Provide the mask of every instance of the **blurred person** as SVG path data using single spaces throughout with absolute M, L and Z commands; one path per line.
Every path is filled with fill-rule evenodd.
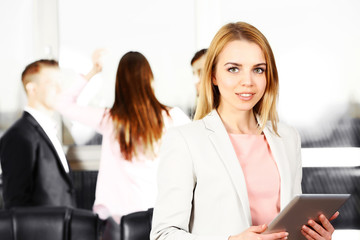
M 35 206 L 66 206 L 75 207 L 74 189 L 72 181 L 69 175 L 70 168 L 67 161 L 60 142 L 56 134 L 56 123 L 53 119 L 55 100 L 59 90 L 59 81 L 60 73 L 58 62 L 54 60 L 38 60 L 28 65 L 22 73 L 22 82 L 27 96 L 28 102 L 24 110 L 23 116 L 9 128 L 0 140 L 0 156 L 3 179 L 3 195 L 5 208 Z
M 192 59 L 191 60 L 191 65 L 193 74 L 195 77 L 196 96 L 198 97 L 199 95 L 200 79 L 203 72 L 204 64 L 205 62 L 207 49 L 204 48 L 196 52 Z
M 154 211 L 150 240 L 193 239 L 245 240 L 258 239 L 288 239 L 288 233 L 284 231 L 262 235 L 271 221 L 281 211 L 294 196 L 301 193 L 302 168 L 301 157 L 301 142 L 298 132 L 293 128 L 278 121 L 276 106 L 279 85 L 276 64 L 270 45 L 264 35 L 253 26 L 243 22 L 225 24 L 217 33 L 211 43 L 208 51 L 201 83 L 199 100 L 196 111 L 194 122 L 168 131 L 164 138 L 159 155 L 158 186 L 159 191 Z M 320 223 L 310 220 L 300 229 L 306 239 L 331 239 L 334 228 L 324 215 L 320 215 Z M 338 211 L 331 219 L 338 216 Z
M 200 81 L 203 70 L 204 64 L 205 62 L 207 49 L 204 48 L 196 52 L 191 60 L 192 74 L 193 72 L 194 81 L 196 92 L 196 101 L 197 102 L 199 94 Z M 192 119 L 194 115 L 196 107 L 196 103 L 195 102 L 195 108 L 191 108 L 189 111 L 189 114 Z
M 102 65 L 99 55 L 93 59 L 93 68 L 87 75 L 78 79 L 76 83 L 62 94 L 58 101 L 57 108 L 62 114 L 70 119 L 92 127 L 98 132 L 103 135 L 101 155 L 96 190 L 95 202 L 93 208 L 94 212 L 98 213 L 99 217 L 104 220 L 109 218 L 119 224 L 121 216 L 134 212 L 145 210 L 154 206 L 155 198 L 157 193 L 156 182 L 156 177 L 158 161 L 157 152 L 164 132 L 172 126 L 188 123 L 189 119 L 178 107 L 170 108 L 160 103 L 156 98 L 152 87 L 153 75 L 151 68 L 146 58 L 140 52 L 128 52 L 121 59 L 118 65 L 115 87 L 115 100 L 111 109 L 77 105 L 76 100 L 90 78 L 102 70 Z

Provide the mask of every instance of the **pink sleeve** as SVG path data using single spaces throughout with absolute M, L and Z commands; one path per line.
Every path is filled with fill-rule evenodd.
M 56 102 L 55 109 L 64 116 L 70 119 L 91 127 L 95 129 L 98 132 L 102 134 L 103 133 L 105 117 L 108 115 L 108 111 L 104 108 L 100 108 L 87 106 L 81 106 L 77 104 L 77 99 L 81 92 L 87 84 L 87 79 L 86 81 L 80 74 L 75 83 L 68 89 L 62 92 L 58 97 Z

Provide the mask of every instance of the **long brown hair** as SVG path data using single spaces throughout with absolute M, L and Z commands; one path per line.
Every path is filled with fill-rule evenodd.
M 121 59 L 118 66 L 116 78 L 115 95 L 115 101 L 110 111 L 113 121 L 115 132 L 115 136 L 120 145 L 121 153 L 125 159 L 131 161 L 132 157 L 136 156 L 140 152 L 149 153 L 154 155 L 154 145 L 162 136 L 164 126 L 163 111 L 169 116 L 168 108 L 159 102 L 156 98 L 151 84 L 153 80 L 153 74 L 150 66 L 146 58 L 140 52 L 127 52 Z
M 260 31 L 250 24 L 243 22 L 225 24 L 217 33 L 213 39 L 207 52 L 207 57 L 204 66 L 204 71 L 201 77 L 199 98 L 195 115 L 195 119 L 200 119 L 206 116 L 211 111 L 218 108 L 220 101 L 220 93 L 218 87 L 213 84 L 212 79 L 215 73 L 218 57 L 225 45 L 234 40 L 244 40 L 255 43 L 262 49 L 265 59 L 267 67 L 266 70 L 266 87 L 264 95 L 254 107 L 254 113 L 259 116 L 259 126 L 262 131 L 265 126 L 265 123 L 270 119 L 273 130 L 277 135 L 277 127 L 278 117 L 276 107 L 279 85 L 277 69 L 274 56 L 270 45 L 264 35 Z

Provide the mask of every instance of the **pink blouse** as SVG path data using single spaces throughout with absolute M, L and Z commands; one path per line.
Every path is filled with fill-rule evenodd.
M 100 218 L 105 219 L 111 216 L 119 223 L 121 216 L 138 211 L 142 211 L 154 206 L 157 190 L 156 178 L 158 159 L 152 159 L 145 155 L 139 154 L 130 161 L 125 160 L 121 155 L 119 143 L 115 139 L 112 118 L 108 109 L 85 106 L 80 106 L 76 104 L 77 98 L 87 83 L 85 79 L 81 78 L 68 90 L 62 93 L 57 102 L 57 110 L 62 114 L 70 119 L 92 127 L 98 132 L 103 135 L 102 141 L 101 154 L 96 190 L 95 202 L 93 208 L 94 212 L 98 213 Z M 191 121 L 179 108 L 173 108 L 169 111 L 170 117 L 168 117 L 164 111 L 163 116 L 165 120 L 165 130 L 173 126 L 184 124 Z
M 264 135 L 233 134 L 229 133 L 230 138 L 239 161 L 243 171 L 246 183 L 252 220 L 252 225 L 256 225 L 269 224 L 274 217 L 280 212 L 280 177 L 276 163 L 273 157 L 267 141 Z

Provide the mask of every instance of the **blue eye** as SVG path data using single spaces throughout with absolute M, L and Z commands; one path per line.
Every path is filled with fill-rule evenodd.
M 228 70 L 229 72 L 234 73 L 238 72 L 240 70 L 236 67 L 230 67 Z
M 258 68 L 254 69 L 254 72 L 258 74 L 261 74 L 265 72 L 266 71 L 262 68 Z

